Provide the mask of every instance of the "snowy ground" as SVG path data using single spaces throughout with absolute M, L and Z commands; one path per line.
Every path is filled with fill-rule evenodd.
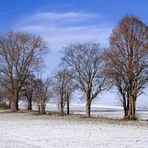
M 0 113 L 0 148 L 107 148 L 148 148 L 148 122 L 144 121 L 126 122 L 107 120 L 101 120 L 94 118 L 81 118 L 77 116 L 72 116 L 68 117 L 68 116 L 63 117 L 59 116 L 46 116 L 34 115 L 31 113 Z

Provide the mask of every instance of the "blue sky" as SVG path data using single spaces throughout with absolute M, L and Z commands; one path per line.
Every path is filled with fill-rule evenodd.
M 146 23 L 148 23 L 148 0 L 0 0 L 0 33 L 4 32 L 9 29 L 14 29 L 18 30 L 32 32 L 30 33 L 41 35 L 48 43 L 51 49 L 50 54 L 46 58 L 46 63 L 48 67 L 48 70 L 46 70 L 46 74 L 50 73 L 55 69 L 59 62 L 62 55 L 59 51 L 68 43 L 74 41 L 92 41 L 101 43 L 102 48 L 108 46 L 108 39 L 111 33 L 112 29 L 121 18 L 123 16 L 129 14 L 135 15 L 137 16 Z M 106 93 L 99 98 L 108 98 L 108 100 L 101 99 L 99 103 L 115 104 L 119 101 L 116 100 L 117 96 L 112 93 Z M 148 100 L 145 99 L 148 98 L 148 92 L 147 96 L 143 96 L 139 104 L 148 106 Z

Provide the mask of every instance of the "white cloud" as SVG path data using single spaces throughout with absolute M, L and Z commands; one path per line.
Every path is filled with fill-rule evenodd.
M 67 19 L 72 18 L 77 18 L 75 19 L 79 18 L 83 18 L 94 17 L 99 17 L 97 16 L 103 17 L 100 15 L 98 15 L 94 13 L 88 13 L 90 14 L 84 13 L 78 13 L 74 12 L 60 13 L 46 12 L 42 13 L 37 13 L 37 14 L 33 16 L 33 18 L 38 19 L 55 19 L 53 20 L 58 19 L 62 19 L 69 18 Z
M 108 38 L 111 32 L 112 28 L 112 26 L 104 22 L 104 16 L 94 13 L 83 13 L 73 12 L 61 13 L 45 12 L 43 13 L 39 13 L 29 16 L 18 21 L 16 25 L 16 29 L 21 30 L 27 31 L 33 33 L 43 36 L 45 39 L 54 50 L 58 50 L 62 48 L 65 45 L 70 42 L 77 41 L 90 41 L 99 42 L 103 45 L 107 45 L 108 43 Z
M 110 34 L 112 29 L 112 25 L 109 24 L 104 21 L 105 17 L 99 14 L 93 13 L 81 13 L 75 12 L 59 13 L 48 12 L 44 13 L 38 13 L 28 16 L 22 18 L 17 21 L 16 24 L 15 29 L 18 30 L 25 31 L 42 36 L 48 43 L 51 49 L 51 51 L 49 55 L 45 59 L 46 66 L 48 67 L 45 72 L 45 75 L 54 70 L 59 63 L 62 55 L 59 52 L 67 43 L 79 41 L 92 41 L 101 43 L 102 46 L 106 46 L 108 43 L 108 38 Z

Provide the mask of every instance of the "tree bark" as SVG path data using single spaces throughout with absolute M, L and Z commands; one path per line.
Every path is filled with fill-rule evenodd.
M 16 98 L 13 98 L 12 100 L 11 107 L 12 111 L 17 111 L 18 109 L 17 102 Z
M 123 99 L 123 103 L 124 115 L 125 120 L 126 119 L 128 115 L 128 108 L 129 104 L 128 99 L 124 96 L 126 95 L 122 94 Z
M 68 116 L 70 112 L 69 103 L 69 99 L 67 95 L 67 114 Z
M 28 100 L 28 105 L 27 109 L 30 110 L 32 110 L 32 99 L 30 97 Z
M 136 120 L 136 114 L 135 116 L 136 106 L 136 101 L 134 97 L 132 96 L 130 96 L 129 99 L 129 104 L 128 115 L 128 119 L 131 120 Z
M 64 113 L 64 107 L 63 102 L 64 104 L 63 100 L 63 97 L 61 97 L 60 107 L 61 111 L 61 114 L 63 117 Z
M 18 99 L 17 97 L 16 102 L 16 106 L 17 112 L 19 110 Z
M 87 117 L 91 117 L 91 101 L 89 100 L 87 100 L 86 105 L 86 115 Z
M 19 110 L 18 103 L 18 95 L 19 97 L 18 93 L 15 93 L 13 96 L 11 104 L 11 107 L 12 111 L 18 111 Z
M 38 110 L 39 114 L 41 109 L 40 108 L 40 103 L 38 103 Z
M 9 108 L 11 108 L 12 100 L 12 98 L 9 98 L 8 105 Z
M 40 112 L 41 114 L 45 114 L 46 113 L 45 110 L 45 105 L 43 103 L 41 106 L 41 111 Z
M 86 115 L 87 117 L 91 117 L 91 100 L 92 102 L 90 95 L 91 97 L 90 92 L 92 92 L 88 89 L 86 93 Z

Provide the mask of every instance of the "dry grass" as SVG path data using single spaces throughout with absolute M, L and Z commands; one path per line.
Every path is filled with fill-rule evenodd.
M 0 105 L 0 109 L 9 109 L 8 105 L 5 103 L 1 102 Z
M 3 112 L 0 113 L 26 113 L 34 115 L 47 116 L 57 117 L 58 119 L 58 116 L 61 120 L 61 118 L 69 120 L 71 119 L 85 121 L 100 121 L 112 123 L 124 123 L 132 121 L 124 118 L 123 119 L 119 118 L 115 118 L 103 116 L 99 116 L 93 117 L 95 116 L 88 117 L 85 115 L 73 113 L 70 113 L 68 116 L 67 114 L 61 115 L 61 113 L 59 112 L 46 112 L 46 114 L 41 114 L 36 110 L 30 110 L 32 111 L 25 109 L 20 109 L 19 111 L 15 111 L 15 112 L 9 109 L 10 110 L 6 109 L 3 109 Z M 148 120 L 144 120 L 144 122 L 148 123 Z M 137 120 L 132 120 L 133 122 Z M 138 119 L 137 122 L 139 121 Z

